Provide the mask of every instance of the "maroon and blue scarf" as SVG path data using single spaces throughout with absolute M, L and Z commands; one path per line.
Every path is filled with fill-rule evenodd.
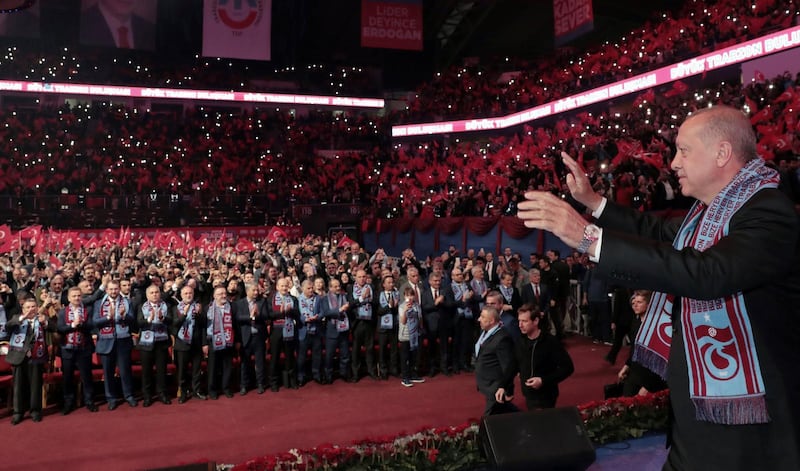
M 685 338 L 685 354 L 689 370 L 689 392 L 696 409 L 696 419 L 722 424 L 752 424 L 770 422 L 765 400 L 765 389 L 749 317 L 742 291 L 718 299 L 708 300 L 682 298 L 680 314 Z M 696 202 L 687 215 L 673 243 L 673 247 L 678 250 L 690 247 L 702 252 L 711 247 L 728 235 L 730 222 L 734 214 L 760 189 L 777 188 L 779 181 L 777 172 L 767 167 L 760 158 L 748 162 L 707 207 L 701 202 Z M 672 312 L 674 296 L 665 293 L 654 292 L 636 339 L 634 359 L 665 378 L 672 334 Z

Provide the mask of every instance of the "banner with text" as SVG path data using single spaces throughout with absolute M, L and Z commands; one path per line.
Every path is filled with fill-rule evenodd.
M 554 40 L 555 46 L 560 46 L 592 30 L 593 28 L 593 15 L 592 0 L 553 0 L 554 12 Z
M 204 0 L 203 37 L 202 55 L 210 57 L 219 57 L 256 60 L 271 60 L 271 28 L 272 4 L 271 0 Z
M 422 6 L 421 0 L 392 1 L 382 1 L 362 0 L 361 31 L 361 47 L 413 50 L 421 51 L 423 47 L 423 29 Z

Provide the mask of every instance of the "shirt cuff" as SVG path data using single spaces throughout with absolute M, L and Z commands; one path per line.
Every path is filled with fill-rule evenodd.
M 602 214 L 606 206 L 607 202 L 608 201 L 606 197 L 602 197 L 602 199 L 600 205 L 591 213 L 592 215 L 595 219 L 599 218 Z
M 597 240 L 593 244 L 594 248 L 593 252 L 590 246 L 589 260 L 595 263 L 599 263 L 601 252 L 602 241 L 603 235 L 603 230 L 604 229 L 600 228 L 600 233 Z M 603 205 L 597 209 L 602 211 L 602 209 L 605 205 Z

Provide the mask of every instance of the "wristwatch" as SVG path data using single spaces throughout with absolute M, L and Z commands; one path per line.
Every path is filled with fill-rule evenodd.
M 583 237 L 580 243 L 577 248 L 577 251 L 582 254 L 586 253 L 591 245 L 593 243 L 599 239 L 601 233 L 601 229 L 596 225 L 592 224 L 588 224 L 584 229 Z

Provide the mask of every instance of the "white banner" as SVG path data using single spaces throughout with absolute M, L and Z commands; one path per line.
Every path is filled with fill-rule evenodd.
M 258 60 L 271 60 L 271 0 L 204 0 L 203 43 L 202 56 Z

